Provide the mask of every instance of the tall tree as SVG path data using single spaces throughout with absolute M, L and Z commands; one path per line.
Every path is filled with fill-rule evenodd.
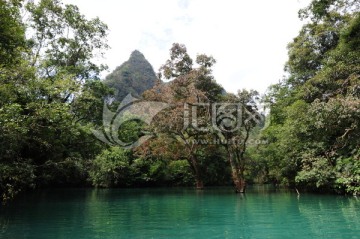
M 246 187 L 245 177 L 244 173 L 246 169 L 246 152 L 251 131 L 262 119 L 262 115 L 259 114 L 254 100 L 258 93 L 254 91 L 241 90 L 237 95 L 228 95 L 220 106 L 216 115 L 217 124 L 220 130 L 215 130 L 214 133 L 222 143 L 226 150 L 228 159 L 231 169 L 236 193 L 245 193 Z
M 185 46 L 175 42 L 170 50 L 170 58 L 160 69 L 159 76 L 172 81 L 165 84 L 159 84 L 151 90 L 144 93 L 145 99 L 165 102 L 171 104 L 171 108 L 158 115 L 154 121 L 154 128 L 155 132 L 165 134 L 169 140 L 174 140 L 181 144 L 186 151 L 186 158 L 193 172 L 196 182 L 196 186 L 199 190 L 204 187 L 204 169 L 206 165 L 199 157 L 199 152 L 204 148 L 208 147 L 208 145 L 199 143 L 201 139 L 204 139 L 210 134 L 199 129 L 198 127 L 208 127 L 208 123 L 211 122 L 209 103 L 219 97 L 218 94 L 222 92 L 222 88 L 216 83 L 211 75 L 211 68 L 215 61 L 213 58 L 205 55 L 199 55 L 197 58 L 198 67 L 193 67 L 193 61 L 188 54 Z M 200 124 L 195 126 L 193 125 L 189 126 L 189 107 L 194 107 L 196 112 L 196 118 L 191 119 L 192 123 Z

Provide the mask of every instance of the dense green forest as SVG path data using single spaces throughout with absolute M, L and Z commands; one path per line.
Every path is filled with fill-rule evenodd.
M 332 1 L 312 1 L 309 7 L 299 12 L 301 18 L 306 18 L 307 22 L 302 28 L 298 36 L 288 46 L 289 58 L 285 66 L 288 76 L 279 84 L 271 86 L 267 99 L 271 107 L 271 125 L 264 131 L 262 136 L 268 140 L 269 144 L 258 148 L 256 158 L 263 160 L 269 179 L 285 185 L 295 185 L 300 188 L 317 191 L 343 192 L 358 194 L 360 190 L 360 90 L 360 1 Z
M 356 0 L 313 0 L 308 7 L 298 12 L 305 24 L 299 33 L 288 46 L 289 58 L 285 65 L 286 76 L 280 83 L 270 86 L 268 93 L 263 97 L 253 90 L 239 90 L 236 94 L 226 93 L 213 77 L 212 68 L 216 62 L 213 57 L 202 54 L 192 58 L 183 44 L 173 43 L 170 53 L 156 76 L 151 66 L 139 51 L 134 51 L 129 59 L 103 80 L 98 76 L 107 66 L 95 64 L 94 57 L 103 54 L 109 47 L 106 40 L 109 28 L 99 19 L 86 19 L 75 5 L 64 5 L 58 0 L 41 0 L 36 2 L 21 0 L 0 0 L 0 187 L 1 199 L 4 203 L 21 192 L 37 188 L 69 186 L 124 187 L 157 186 L 195 186 L 199 189 L 214 185 L 235 185 L 235 192 L 245 192 L 246 183 L 272 183 L 308 191 L 360 194 L 360 3 Z M 115 118 L 121 123 L 109 120 L 118 127 L 105 127 L 104 109 L 117 113 L 123 109 L 126 102 L 121 102 L 128 92 L 144 101 L 167 105 L 147 123 L 130 115 L 140 111 L 151 113 L 151 108 L 139 108 Z M 147 140 L 135 147 L 123 147 L 108 138 L 116 136 L 123 142 L 133 143 L 144 136 Z M 94 130 L 103 132 L 110 144 L 102 142 L 93 134 Z M 265 111 L 259 105 L 268 107 Z

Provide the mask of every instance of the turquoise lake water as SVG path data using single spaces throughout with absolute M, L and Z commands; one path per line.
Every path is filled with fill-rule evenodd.
M 32 238 L 36 239 L 67 238 L 81 239 L 104 238 L 260 238 L 289 238 L 293 239 L 302 238 L 360 238 L 360 198 L 342 196 L 302 194 L 298 197 L 296 193 L 272 189 L 268 187 L 258 187 L 250 187 L 246 195 L 235 194 L 231 188 L 212 188 L 201 191 L 189 189 L 63 189 L 39 192 L 24 195 L 8 206 L 0 208 L 0 238 L 9 239 Z

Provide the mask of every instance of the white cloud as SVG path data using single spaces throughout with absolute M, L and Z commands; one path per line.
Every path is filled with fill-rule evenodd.
M 213 71 L 217 80 L 227 91 L 232 92 L 242 88 L 253 88 L 262 92 L 272 83 L 276 83 L 283 76 L 283 67 L 287 57 L 286 46 L 297 34 L 302 24 L 297 17 L 298 10 L 308 4 L 310 0 L 276 0 L 272 1 L 264 0 L 247 1 L 241 0 L 180 0 L 176 1 L 166 0 L 105 0 L 101 1 L 77 0 L 64 0 L 64 2 L 78 5 L 82 13 L 89 17 L 99 16 L 110 27 L 109 43 L 112 48 L 107 53 L 104 61 L 112 70 L 126 60 L 134 49 L 140 50 L 154 67 L 156 71 L 168 57 L 169 48 L 173 42 L 178 42 L 186 45 L 190 54 L 195 57 L 198 52 L 213 55 L 217 61 Z

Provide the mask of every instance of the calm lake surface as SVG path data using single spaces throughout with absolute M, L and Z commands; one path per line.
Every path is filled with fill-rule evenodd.
M 36 239 L 67 238 L 83 239 L 102 238 L 260 238 L 292 238 L 360 238 L 360 198 L 329 195 L 319 195 L 303 194 L 299 196 L 293 193 L 277 190 L 262 186 L 250 187 L 246 195 L 236 195 L 231 188 L 210 188 L 203 191 L 197 191 L 193 189 L 107 189 L 100 190 L 92 189 L 64 189 L 33 193 L 24 195 L 8 206 L 0 208 L 0 238 L 9 239 L 32 238 Z

